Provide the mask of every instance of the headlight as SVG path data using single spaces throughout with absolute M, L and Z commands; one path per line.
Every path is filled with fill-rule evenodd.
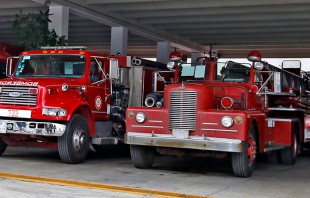
M 138 123 L 142 123 L 145 122 L 146 118 L 146 115 L 144 113 L 140 112 L 138 112 L 136 116 L 136 120 Z
M 231 127 L 233 124 L 233 119 L 229 116 L 224 116 L 221 120 L 222 125 L 227 128 Z
M 264 63 L 262 62 L 256 62 L 254 66 L 256 68 L 254 69 L 261 70 L 262 70 L 264 66 Z
M 42 111 L 42 115 L 53 116 L 65 116 L 67 115 L 67 111 L 65 109 L 57 108 L 43 108 Z
M 172 70 L 174 67 L 175 63 L 173 62 L 168 62 L 167 64 L 167 68 L 170 70 Z

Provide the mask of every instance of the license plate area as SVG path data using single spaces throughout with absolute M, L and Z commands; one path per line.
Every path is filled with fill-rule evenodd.
M 31 110 L 25 110 L 9 109 L 0 109 L 0 113 L 1 117 L 5 117 L 20 118 L 31 118 Z
M 189 137 L 189 130 L 177 129 L 172 129 L 172 136 L 176 138 L 182 138 L 184 139 Z

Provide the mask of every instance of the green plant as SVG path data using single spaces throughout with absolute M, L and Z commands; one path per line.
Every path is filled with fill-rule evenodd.
M 48 23 L 52 21 L 48 18 L 50 17 L 49 8 L 47 11 L 43 12 L 40 10 L 39 14 L 35 13 L 28 13 L 27 15 L 23 15 L 22 10 L 20 10 L 20 14 L 15 15 L 16 19 L 13 21 L 7 21 L 12 24 L 12 33 L 18 35 L 18 45 L 25 47 L 25 50 L 31 50 L 38 49 L 42 46 L 60 46 L 67 45 L 67 41 L 64 36 L 58 36 L 54 29 L 50 30 L 48 28 Z

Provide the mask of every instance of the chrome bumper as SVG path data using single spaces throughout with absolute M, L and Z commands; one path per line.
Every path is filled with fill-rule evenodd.
M 140 133 L 130 132 L 125 135 L 124 141 L 126 144 L 139 145 L 153 146 L 166 147 L 183 148 L 188 149 L 209 150 L 213 151 L 234 152 L 243 152 L 246 148 L 246 143 L 236 139 L 217 138 L 205 137 L 190 136 L 189 138 L 177 138 L 170 135 L 162 135 L 146 133 Z
M 0 134 L 19 134 L 30 135 L 51 136 L 62 136 L 64 133 L 66 129 L 66 125 L 64 124 L 55 123 L 47 122 L 25 121 L 7 120 L 0 120 Z

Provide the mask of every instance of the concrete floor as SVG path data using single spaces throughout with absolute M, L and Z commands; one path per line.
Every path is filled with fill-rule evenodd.
M 250 178 L 238 178 L 233 175 L 229 159 L 192 158 L 165 156 L 158 156 L 155 161 L 153 168 L 147 170 L 137 169 L 132 165 L 128 149 L 104 149 L 99 153 L 90 152 L 85 163 L 74 165 L 65 164 L 60 159 L 56 150 L 37 148 L 8 147 L 4 154 L 0 157 L 0 172 L 5 172 L 52 178 L 101 183 L 130 187 L 148 189 L 222 198 L 241 197 L 247 198 L 276 197 L 282 198 L 301 197 L 310 197 L 310 153 L 300 155 L 295 166 L 290 166 L 278 164 L 267 164 L 262 156 L 259 158 L 254 172 Z M 132 194 L 125 192 L 117 192 L 67 186 L 54 185 L 43 183 L 26 182 L 17 180 L 7 179 L 0 178 L 0 197 L 70 197 L 152 197 L 152 193 L 148 196 L 144 195 Z

